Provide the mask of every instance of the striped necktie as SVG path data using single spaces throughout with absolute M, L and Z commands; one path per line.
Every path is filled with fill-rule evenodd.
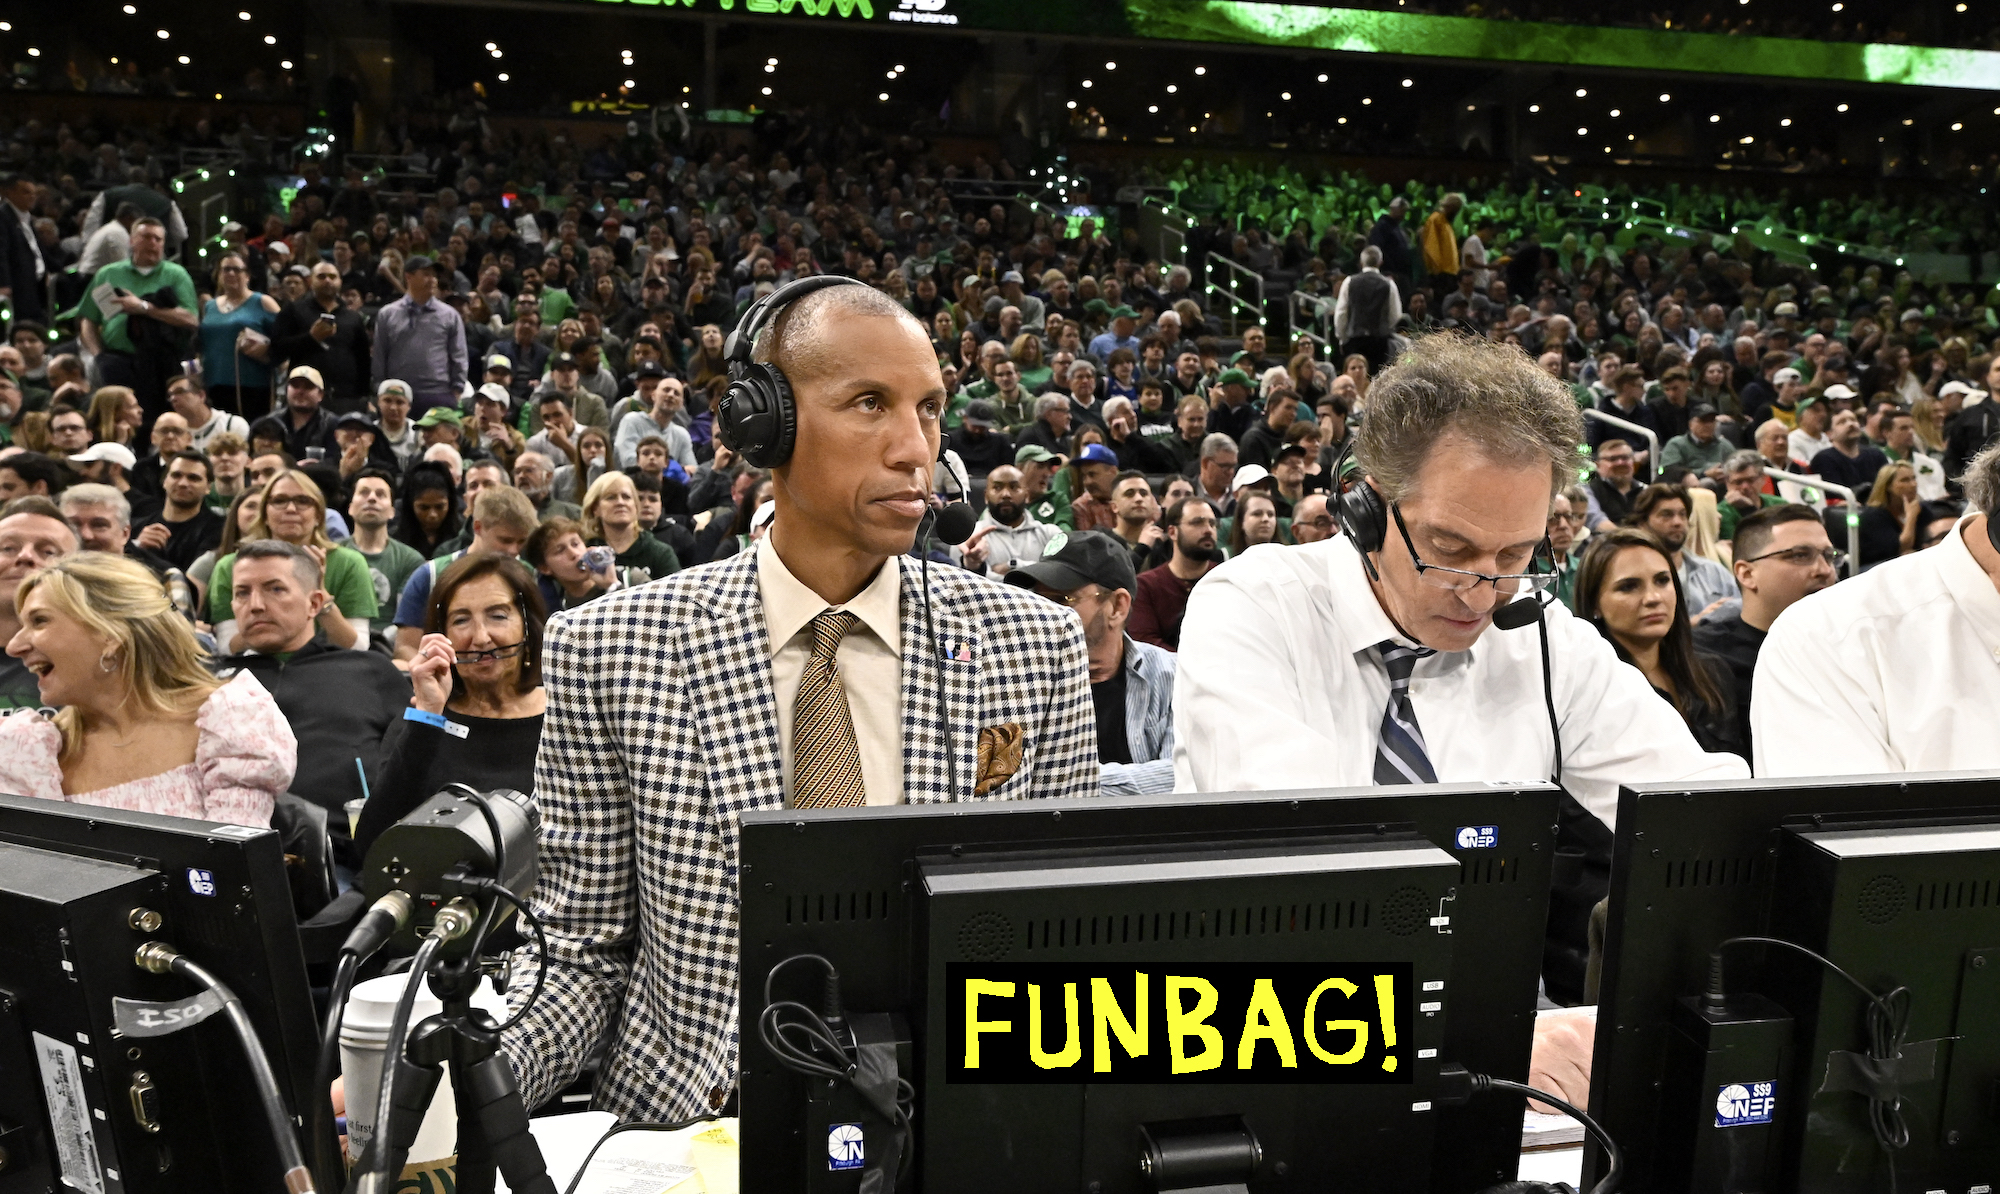
M 861 806 L 866 801 L 857 741 L 843 684 L 834 661 L 840 641 L 860 620 L 851 612 L 828 610 L 812 620 L 812 653 L 803 670 L 795 700 L 793 731 L 793 808 Z
M 1374 767 L 1374 780 L 1379 785 L 1438 782 L 1409 695 L 1411 675 L 1417 660 L 1435 653 L 1429 648 L 1403 646 L 1391 640 L 1378 644 L 1376 649 L 1390 678 L 1390 695 L 1381 724 L 1380 739 Z

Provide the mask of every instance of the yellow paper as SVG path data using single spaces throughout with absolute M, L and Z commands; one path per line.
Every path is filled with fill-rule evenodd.
M 721 1120 L 690 1138 L 690 1160 L 706 1183 L 706 1194 L 739 1194 L 739 1146 L 734 1134 L 736 1120 Z

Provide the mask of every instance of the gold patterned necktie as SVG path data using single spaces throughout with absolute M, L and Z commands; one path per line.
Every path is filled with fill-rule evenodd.
M 862 806 L 866 799 L 857 741 L 843 685 L 835 661 L 838 645 L 860 619 L 849 612 L 828 610 L 812 620 L 812 653 L 803 670 L 794 706 L 793 739 L 793 808 Z

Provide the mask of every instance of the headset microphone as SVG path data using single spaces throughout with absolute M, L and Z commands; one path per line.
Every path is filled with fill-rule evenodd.
M 1533 624 L 1543 617 L 1543 604 L 1536 596 L 1527 596 L 1511 602 L 1495 611 L 1492 617 L 1493 625 L 1502 630 L 1519 629 Z
M 966 483 L 960 479 L 960 470 L 963 466 L 956 453 L 941 445 L 938 460 L 954 493 L 953 499 L 927 515 L 928 526 L 920 533 L 920 538 L 926 533 L 944 543 L 955 546 L 963 543 L 970 538 L 975 528 L 978 516 L 966 500 Z

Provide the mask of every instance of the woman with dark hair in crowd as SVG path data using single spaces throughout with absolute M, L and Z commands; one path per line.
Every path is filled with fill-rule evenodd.
M 280 307 L 276 298 L 252 290 L 245 258 L 237 252 L 224 253 L 217 265 L 214 293 L 200 311 L 200 346 L 203 379 L 210 404 L 217 410 L 256 418 L 271 408 L 271 333 Z
M 610 438 L 603 429 L 586 425 L 579 430 L 574 441 L 569 463 L 559 466 L 554 473 L 553 491 L 559 499 L 580 504 L 588 488 L 605 472 L 610 452 Z
M 1880 563 L 1917 551 L 1919 533 L 1924 522 L 1922 501 L 1918 498 L 1916 475 L 1913 465 L 1906 460 L 1885 465 L 1879 470 L 1869 491 L 1867 502 L 1860 513 L 1859 537 L 1860 545 L 1859 568 L 1864 572 Z
M 734 503 L 734 514 L 731 524 L 733 535 L 719 545 L 712 558 L 719 560 L 749 549 L 753 541 L 751 531 L 755 513 L 764 504 L 771 501 L 774 484 L 769 474 L 761 470 L 747 470 L 735 478 L 732 488 Z
M 1353 404 L 1358 410 L 1364 403 L 1370 379 L 1367 357 L 1354 352 L 1344 358 L 1341 371 L 1353 381 L 1356 391 L 1356 395 Z
M 493 553 L 463 556 L 439 575 L 427 606 L 425 632 L 410 668 L 412 693 L 409 711 L 384 734 L 381 758 L 354 838 L 363 854 L 378 835 L 449 783 L 464 783 L 481 792 L 503 787 L 530 794 L 546 702 L 541 675 L 543 629 L 547 614 L 537 582 L 518 561 Z
M 262 488 L 258 487 L 238 494 L 228 508 L 220 539 L 216 548 L 197 557 L 187 570 L 186 578 L 195 584 L 202 601 L 200 608 L 207 609 L 206 596 L 209 583 L 217 560 L 234 553 L 239 542 L 254 537 L 253 530 L 261 516 Z
M 1661 696 L 1677 709 L 1703 750 L 1748 756 L 1737 721 L 1733 684 L 1721 659 L 1696 650 L 1678 577 L 1665 545 L 1648 530 L 1620 526 L 1593 536 L 1579 568 L 1574 589 L 1576 614 L 1591 622 L 1613 647 L 1620 659 L 1638 668 Z
M 458 536 L 463 528 L 458 489 L 446 467 L 436 462 L 420 461 L 411 466 L 402 483 L 393 533 L 396 539 L 419 552 L 428 561 L 442 552 L 442 545 Z
M 1228 558 L 1234 559 L 1254 546 L 1283 542 L 1281 521 L 1275 497 L 1268 492 L 1252 489 L 1243 492 L 1231 523 L 1227 543 Z
M 269 694 L 255 678 L 243 674 L 226 683 L 206 671 L 194 632 L 148 569 L 123 557 L 88 550 L 55 560 L 22 581 L 15 597 L 21 629 L 4 648 L 37 677 L 42 705 L 60 708 L 51 718 L 26 708 L 0 719 L 0 790 L 45 799 L 255 826 L 268 826 L 277 796 L 291 786 L 296 766 L 296 738 Z

